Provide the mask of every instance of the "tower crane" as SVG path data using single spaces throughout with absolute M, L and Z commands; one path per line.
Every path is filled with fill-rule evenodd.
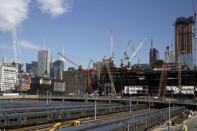
M 57 54 L 72 64 L 79 69 L 81 68 L 81 65 L 79 65 L 74 62 L 62 54 L 60 53 Z
M 111 29 L 110 36 L 110 45 L 111 57 L 112 61 L 114 58 L 114 39 L 112 30 Z
M 148 40 L 148 38 L 144 38 L 139 44 L 136 48 L 137 49 L 133 49 L 133 53 L 131 55 L 128 60 L 128 65 L 130 68 L 131 60 L 134 56 L 135 57 L 138 52 L 143 45 L 146 40 Z
M 163 96 L 161 97 L 165 96 L 165 89 L 167 82 L 167 76 L 168 64 L 166 63 L 166 59 L 162 65 L 160 77 L 159 87 L 157 96 Z
M 12 30 L 11 28 L 12 38 L 13 47 L 14 57 L 14 61 L 16 64 L 19 63 L 19 57 L 18 59 L 19 55 L 21 55 L 20 48 L 18 44 L 18 40 L 16 32 L 16 25 L 14 24 L 12 24 Z
M 90 74 L 90 70 L 89 69 L 92 62 L 93 64 L 93 60 L 91 59 L 88 65 L 87 70 L 87 75 L 88 87 L 88 91 L 91 95 L 92 91 L 93 93 L 92 88 L 92 81 L 91 78 L 93 78 L 89 76 L 92 76 Z
M 108 74 L 110 80 L 112 92 L 115 96 L 116 95 L 116 91 L 113 79 L 113 77 L 110 70 L 109 64 L 104 61 L 104 63 L 106 66 Z
M 91 63 L 93 63 L 93 60 L 91 58 L 90 61 L 87 67 L 87 71 L 90 67 Z
M 124 61 L 128 61 L 129 58 L 128 51 L 131 44 L 131 40 L 129 40 L 127 47 L 126 47 L 124 52 L 123 57 L 121 60 L 121 67 L 125 66 L 124 65 Z
M 129 40 L 127 47 L 124 52 L 124 60 L 128 60 L 129 59 L 128 50 L 131 44 L 131 40 Z

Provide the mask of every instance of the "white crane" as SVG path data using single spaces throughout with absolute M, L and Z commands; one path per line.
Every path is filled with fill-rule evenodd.
M 135 50 L 133 46 L 133 50 L 132 48 L 133 52 L 129 58 L 128 63 L 129 68 L 131 63 L 131 58 L 132 60 L 134 56 L 135 57 L 137 53 L 143 45 L 146 40 L 148 40 L 148 38 L 144 38 L 139 44 L 136 48 Z
M 18 44 L 18 41 L 16 31 L 16 25 L 14 24 L 12 24 L 12 30 L 11 28 L 12 38 L 13 47 L 14 55 L 14 62 L 18 63 L 19 61 L 19 57 L 18 59 L 19 55 L 21 55 L 20 48 Z
M 124 60 L 128 60 L 129 58 L 128 51 L 131 44 L 131 40 L 129 40 L 127 47 L 124 52 Z

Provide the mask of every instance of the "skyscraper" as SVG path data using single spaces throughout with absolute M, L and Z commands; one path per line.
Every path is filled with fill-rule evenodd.
M 174 63 L 175 61 L 175 56 L 172 46 L 171 47 L 167 46 L 166 48 L 165 55 L 165 62 L 168 63 Z
M 51 52 L 48 50 L 41 50 L 39 51 L 38 52 L 38 76 L 45 76 L 50 77 L 50 73 L 51 59 L 52 61 L 51 56 Z
M 26 72 L 30 72 L 34 74 L 32 75 L 37 75 L 38 71 L 38 62 L 37 61 L 33 61 L 30 63 L 26 63 Z
M 193 41 L 194 32 L 193 27 L 194 29 L 194 21 L 193 17 L 186 18 L 184 17 L 180 17 L 176 19 L 175 26 L 175 58 L 176 62 L 187 64 L 187 65 L 191 70 L 193 67 L 193 49 L 194 39 Z
M 64 71 L 64 61 L 63 61 L 60 59 L 56 60 L 54 63 L 53 61 L 53 65 L 51 71 L 51 76 L 57 78 L 59 78 L 62 71 Z
M 154 64 L 156 60 L 159 60 L 159 51 L 155 48 L 150 48 L 150 52 L 149 61 L 150 65 Z

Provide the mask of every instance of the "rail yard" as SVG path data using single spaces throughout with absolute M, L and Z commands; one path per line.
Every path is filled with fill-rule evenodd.
M 197 122 L 197 55 L 196 30 L 197 0 L 182 1 L 178 0 L 173 1 L 169 0 L 159 2 L 155 0 L 143 1 L 135 1 L 107 0 L 103 1 L 93 0 L 16 0 L 11 1 L 7 0 L 0 0 L 0 131 L 197 131 L 196 120 Z M 34 43 L 40 43 L 43 38 L 43 45 Z M 31 20 L 23 23 L 23 21 L 31 18 Z M 110 37 L 108 43 L 106 37 Z M 50 15 L 53 19 L 48 19 Z M 11 40 L 12 46 L 9 45 Z M 34 58 L 36 53 L 36 61 Z

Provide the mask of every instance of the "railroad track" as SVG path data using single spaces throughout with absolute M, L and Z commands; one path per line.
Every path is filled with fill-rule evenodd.
M 83 124 L 79 126 L 65 128 L 60 130 L 61 131 L 67 131 L 86 130 L 96 131 L 107 130 L 129 130 L 127 129 L 134 131 L 143 131 L 151 128 L 167 120 L 168 112 L 168 108 L 163 108 L 165 109 L 147 111 L 145 112 L 146 111 L 137 114 L 124 116 L 116 118 L 109 119 L 96 122 L 86 123 L 88 124 Z M 172 118 L 183 112 L 185 109 L 185 107 L 171 107 L 171 118 Z
M 97 116 L 96 118 L 98 119 L 94 120 L 95 119 L 94 117 L 90 117 L 77 119 L 76 120 L 79 120 L 82 124 L 98 121 L 103 120 L 110 119 L 122 116 L 125 116 L 130 114 L 134 114 L 147 111 L 149 109 L 141 109 L 143 110 L 138 110 L 130 112 L 123 112 L 110 114 Z M 43 124 L 31 126 L 22 127 L 17 129 L 12 129 L 6 131 L 47 131 L 51 129 L 55 123 L 58 123 L 57 122 L 53 123 Z M 68 121 L 61 122 L 62 126 L 60 127 L 65 128 L 70 127 L 71 125 L 70 123 L 75 120 L 68 120 Z

